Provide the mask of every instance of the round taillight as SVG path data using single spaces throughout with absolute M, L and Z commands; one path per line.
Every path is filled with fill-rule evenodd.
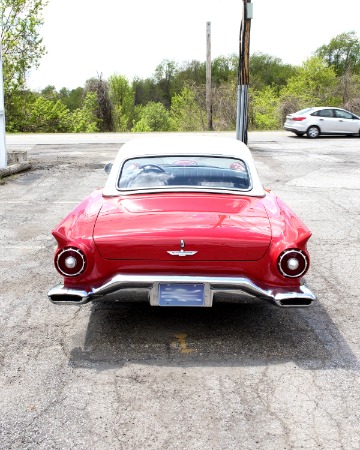
M 286 277 L 293 278 L 301 277 L 307 270 L 309 264 L 306 254 L 299 250 L 291 249 L 283 252 L 280 256 L 278 260 L 278 267 L 281 274 Z
M 86 259 L 84 254 L 79 249 L 75 248 L 65 248 L 58 253 L 55 263 L 58 270 L 61 274 L 68 277 L 72 277 L 80 275 L 85 269 L 86 265 Z

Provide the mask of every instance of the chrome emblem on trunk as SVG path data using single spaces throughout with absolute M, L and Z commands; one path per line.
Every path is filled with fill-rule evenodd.
M 185 247 L 185 242 L 181 238 L 180 243 L 181 251 L 167 251 L 168 254 L 176 256 L 189 256 L 193 255 L 197 253 L 197 251 L 186 251 L 182 249 Z

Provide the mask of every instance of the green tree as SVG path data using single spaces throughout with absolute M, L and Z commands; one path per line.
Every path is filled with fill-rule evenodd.
M 51 85 L 49 85 L 40 91 L 40 95 L 45 98 L 49 100 L 58 100 L 59 98 L 59 94 L 56 89 L 55 86 Z
M 16 89 L 20 90 L 24 87 L 27 73 L 32 67 L 37 67 L 41 58 L 45 52 L 45 48 L 42 43 L 42 39 L 39 34 L 39 26 L 43 23 L 42 14 L 43 8 L 47 5 L 47 0 L 0 0 L 0 9 L 2 28 L 1 40 L 2 44 L 4 84 L 4 88 L 6 96 Z
M 98 110 L 98 101 L 96 92 L 88 92 L 86 96 L 82 107 L 74 111 L 71 115 L 70 121 L 71 121 L 70 127 L 70 131 L 75 132 L 83 132 L 88 133 L 100 131 L 98 126 L 99 120 L 97 116 Z
M 172 97 L 170 114 L 172 122 L 172 128 L 177 131 L 201 131 L 205 129 L 206 117 L 206 111 L 202 110 L 196 100 L 196 93 L 188 87 L 184 87 L 180 94 L 176 94 Z
M 266 86 L 262 91 L 251 91 L 250 95 L 251 101 L 249 111 L 249 124 L 253 129 L 262 130 L 278 129 L 281 124 L 281 119 L 279 115 L 279 106 L 280 100 L 275 87 L 270 86 Z
M 149 102 L 146 106 L 140 108 L 139 113 L 139 120 L 135 121 L 135 122 L 131 131 L 136 132 L 165 131 L 171 131 L 171 125 L 170 116 L 168 111 L 162 103 Z
M 335 72 L 338 76 L 342 76 L 347 72 L 353 72 L 360 73 L 360 42 L 353 30 L 352 32 L 343 33 L 331 39 L 329 43 L 320 47 L 315 51 L 315 55 L 323 59 L 329 66 L 333 68 Z
M 134 92 L 134 101 L 135 105 L 140 105 L 145 106 L 148 102 L 153 101 L 157 101 L 155 93 L 156 89 L 156 82 L 150 78 L 144 79 L 146 80 L 136 77 L 132 80 L 132 88 Z
M 113 131 L 112 109 L 109 94 L 109 85 L 107 81 L 102 79 L 101 73 L 98 78 L 92 78 L 86 81 L 85 86 L 84 92 L 86 96 L 90 92 L 94 92 L 96 95 L 98 105 L 96 114 L 98 120 L 98 124 L 100 131 Z
M 284 64 L 281 59 L 264 53 L 256 53 L 250 56 L 250 86 L 257 91 L 262 91 L 267 86 L 272 86 L 279 92 L 282 87 L 286 85 L 288 79 L 295 75 L 296 71 L 295 67 L 288 64 Z
M 59 94 L 59 98 L 66 107 L 71 111 L 81 108 L 83 102 L 84 96 L 84 88 L 80 87 L 70 90 L 64 87 L 60 89 Z
M 110 77 L 108 81 L 109 85 L 109 96 L 112 106 L 112 114 L 114 131 L 121 132 L 129 130 L 134 108 L 134 92 L 128 80 L 121 75 L 115 74 Z
M 6 101 L 5 105 L 6 109 L 6 130 L 9 132 L 24 132 L 28 131 L 28 121 L 30 109 L 38 97 L 38 94 L 26 89 L 21 90 L 17 89 L 10 94 L 6 96 Z
M 324 60 L 328 65 L 328 66 L 333 68 L 336 74 L 340 79 L 339 91 L 342 98 L 342 103 L 344 104 L 359 96 L 358 95 L 358 75 L 360 75 L 360 42 L 354 31 L 346 33 L 343 33 L 331 39 L 330 43 L 322 46 L 316 50 L 315 54 Z
M 164 60 L 155 68 L 154 80 L 156 81 L 158 97 L 156 101 L 163 103 L 168 109 L 170 106 L 172 97 L 175 92 L 175 81 L 178 70 L 177 65 L 174 61 L 168 60 Z
M 298 69 L 296 74 L 289 79 L 287 85 L 281 91 L 281 100 L 284 102 L 291 100 L 293 103 L 295 98 L 298 106 L 300 108 L 312 106 L 320 106 L 329 105 L 336 106 L 341 104 L 341 100 L 337 94 L 338 82 L 334 69 L 328 66 L 321 58 L 314 56 L 303 63 L 303 65 Z
M 30 106 L 27 119 L 26 129 L 23 131 L 34 132 L 41 132 L 45 133 L 54 132 L 52 133 L 61 132 L 65 132 L 69 131 L 70 119 L 70 112 L 60 100 L 54 101 L 39 96 Z
M 211 64 L 211 74 L 212 84 L 218 86 L 226 82 L 232 81 L 236 81 L 238 76 L 238 57 L 235 55 L 231 55 L 230 57 L 220 56 L 214 59 Z
M 238 83 L 237 78 L 230 79 L 226 82 L 222 82 L 220 85 L 212 87 L 212 99 L 213 121 L 214 130 L 219 131 L 230 131 L 235 130 L 236 126 L 237 103 Z
M 200 62 L 196 60 L 191 60 L 193 61 L 183 63 L 182 67 L 178 71 L 176 76 L 177 82 L 176 80 L 177 85 L 183 87 L 188 84 L 195 85 L 200 85 L 206 83 L 206 62 Z
M 360 96 L 356 97 L 354 95 L 354 98 L 344 105 L 344 108 L 355 113 L 355 114 L 360 115 Z M 359 88 L 360 86 L 360 79 L 359 81 Z M 360 87 L 358 91 L 359 93 L 360 91 Z

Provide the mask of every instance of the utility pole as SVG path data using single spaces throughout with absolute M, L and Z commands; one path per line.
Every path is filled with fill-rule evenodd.
M 251 24 L 251 20 L 253 17 L 253 5 L 250 0 L 243 0 L 243 13 L 240 31 L 239 50 L 238 90 L 237 116 L 236 127 L 236 139 L 241 141 L 247 144 L 248 114 L 248 99 L 249 77 L 250 32 Z
M 5 117 L 4 96 L 3 73 L 2 66 L 3 68 L 2 52 L 2 48 L 1 37 L 0 38 L 0 168 L 7 168 L 7 156 L 5 140 Z M 0 29 L 2 32 L 2 23 Z
M 208 131 L 213 131 L 212 116 L 212 102 L 211 79 L 211 22 L 206 22 L 206 38 L 207 42 L 206 63 L 206 99 L 207 121 L 207 125 Z

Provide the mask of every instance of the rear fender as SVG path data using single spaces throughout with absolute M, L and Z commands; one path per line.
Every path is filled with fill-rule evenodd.
M 309 255 L 307 249 L 307 243 L 312 234 L 308 227 L 303 222 L 294 212 L 293 210 L 273 194 L 267 194 L 267 198 L 263 201 L 268 214 L 272 232 L 272 240 L 269 252 L 273 267 L 277 267 L 277 262 L 278 258 L 283 251 L 289 249 L 298 249 L 304 252 L 309 260 Z
M 55 261 L 59 252 L 66 247 L 72 247 L 79 248 L 85 254 L 87 262 L 87 267 L 83 274 L 76 279 L 80 280 L 89 270 L 93 270 L 96 249 L 93 240 L 93 231 L 96 220 L 103 203 L 102 191 L 98 190 L 94 192 L 83 201 L 64 219 L 53 229 L 52 233 L 56 240 L 58 245 L 55 255 Z

